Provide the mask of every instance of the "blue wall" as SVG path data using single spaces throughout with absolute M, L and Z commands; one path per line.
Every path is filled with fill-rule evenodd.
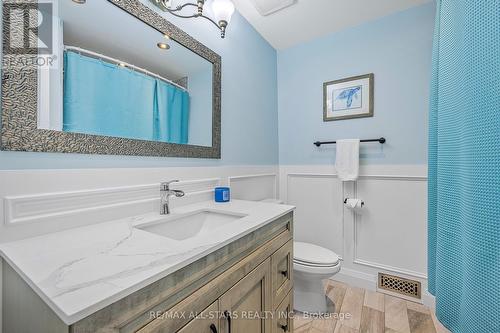
M 233 17 L 225 40 L 220 39 L 220 32 L 206 20 L 183 20 L 174 18 L 170 15 L 164 14 L 166 18 L 222 56 L 222 160 L 215 160 L 113 156 L 12 152 L 0 151 L 0 169 L 68 168 L 136 167 L 193 166 L 242 165 L 269 165 L 278 163 L 277 84 L 276 52 L 253 28 L 243 17 L 236 13 Z
M 376 138 L 384 135 L 388 141 L 384 146 L 376 143 L 361 144 L 361 164 L 425 164 L 427 160 L 427 124 L 432 42 L 435 10 L 434 4 L 430 3 L 318 39 L 278 52 L 278 96 L 280 152 L 280 164 L 329 164 L 335 161 L 335 146 L 317 149 L 312 143 L 318 140 L 331 140 L 343 138 Z M 324 82 L 372 72 L 375 74 L 375 106 L 373 118 L 322 122 L 323 100 L 322 86 Z
M 134 167 L 249 165 L 269 165 L 278 163 L 287 164 L 330 164 L 336 159 L 334 146 L 317 149 L 311 142 L 318 140 L 356 137 L 365 138 L 387 137 L 387 145 L 362 144 L 362 163 L 393 164 L 425 164 L 427 147 L 427 120 L 432 36 L 434 23 L 434 4 L 427 4 L 369 23 L 305 43 L 277 53 L 237 12 L 233 17 L 225 40 L 221 40 L 216 29 L 202 20 L 183 20 L 164 14 L 164 16 L 222 56 L 222 160 L 216 160 L 62 154 L 11 152 L 0 151 L 0 169 Z M 322 119 L 322 82 L 370 72 L 375 73 L 375 117 L 324 123 Z

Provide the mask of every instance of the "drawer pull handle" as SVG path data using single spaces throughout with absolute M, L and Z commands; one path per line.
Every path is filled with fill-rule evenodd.
M 283 275 L 283 276 L 288 278 L 288 270 L 283 270 L 279 272 Z
M 213 324 L 211 324 L 210 327 L 211 332 L 214 333 L 218 333 L 216 326 Z
M 280 326 L 283 331 L 286 332 L 288 331 L 288 325 L 282 325 Z
M 231 333 L 231 316 L 229 312 L 230 311 L 225 310 L 224 313 L 224 315 L 227 321 L 228 327 L 228 333 Z

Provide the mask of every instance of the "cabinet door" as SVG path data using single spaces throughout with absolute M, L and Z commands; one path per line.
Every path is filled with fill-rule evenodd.
M 267 259 L 230 289 L 219 299 L 219 308 L 225 316 L 221 321 L 221 333 L 271 333 L 272 321 L 271 279 L 270 266 L 270 259 Z
M 219 321 L 218 306 L 217 302 L 216 302 L 203 311 L 199 317 L 193 320 L 188 324 L 178 331 L 178 333 L 220 333 L 219 325 Z

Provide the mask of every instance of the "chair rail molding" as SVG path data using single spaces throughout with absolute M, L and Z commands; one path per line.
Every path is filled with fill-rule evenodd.
M 69 216 L 98 210 L 115 209 L 124 206 L 137 204 L 154 203 L 159 201 L 159 184 L 144 184 L 146 185 L 127 186 L 87 190 L 32 194 L 27 195 L 7 196 L 4 199 L 4 224 L 9 225 L 24 223 L 33 223 L 47 218 L 59 216 Z M 206 179 L 187 181 L 183 181 L 175 184 L 176 188 L 184 191 L 187 197 L 211 192 L 213 188 L 219 185 L 222 180 L 218 178 Z

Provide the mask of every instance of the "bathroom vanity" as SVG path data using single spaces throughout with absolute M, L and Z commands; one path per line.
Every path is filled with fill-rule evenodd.
M 261 332 L 266 333 L 293 332 L 293 322 L 289 315 L 293 308 L 293 207 L 289 206 L 237 200 L 226 204 L 206 202 L 180 207 L 167 217 L 152 214 L 65 231 L 1 245 L 0 249 L 5 262 L 3 273 L 3 331 L 10 333 L 109 333 L 128 332 L 151 333 L 215 333 L 219 332 L 246 333 Z

